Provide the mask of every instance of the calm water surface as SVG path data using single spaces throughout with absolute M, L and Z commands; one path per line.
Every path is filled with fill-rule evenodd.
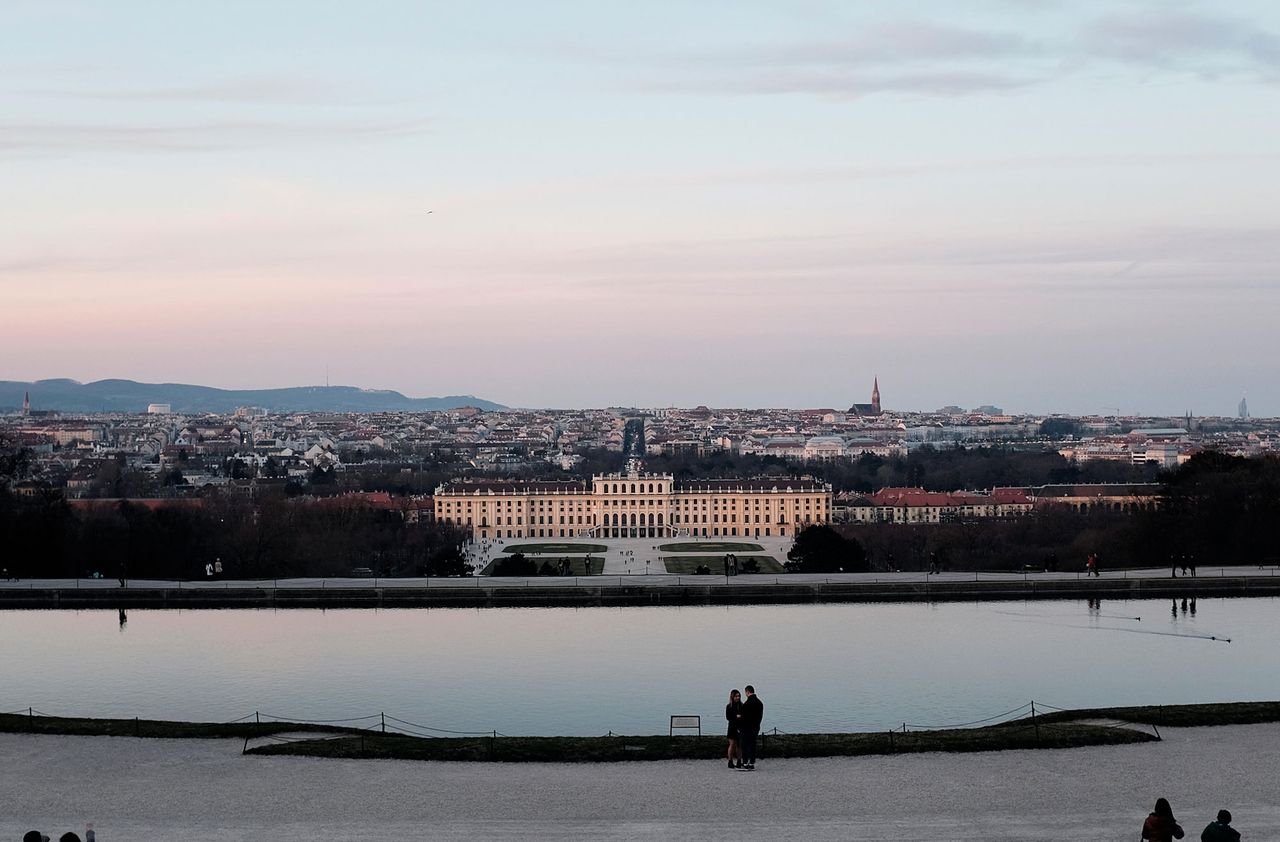
M 661 733 L 670 714 L 702 713 L 705 732 L 719 733 L 727 690 L 752 682 L 767 705 L 765 727 L 791 731 L 823 731 L 956 724 L 997 714 L 1030 701 L 1065 707 L 1280 699 L 1280 599 L 1199 600 L 1195 616 L 1164 601 L 1111 601 L 1091 610 L 1084 601 L 592 609 L 270 610 L 131 611 L 123 628 L 111 611 L 0 611 L 0 711 L 34 708 L 52 714 L 228 721 L 257 711 L 283 718 L 329 720 L 380 713 L 439 729 L 527 734 Z

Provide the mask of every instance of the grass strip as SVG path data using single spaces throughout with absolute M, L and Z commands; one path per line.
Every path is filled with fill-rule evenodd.
M 658 545 L 658 550 L 662 552 L 680 552 L 684 553 L 695 552 L 705 553 L 712 552 L 747 552 L 764 550 L 761 545 L 753 543 L 726 541 L 690 541 L 678 543 L 669 543 Z
M 500 546 L 501 552 L 508 555 L 518 552 L 528 555 L 572 555 L 599 554 L 607 552 L 608 547 L 602 544 L 588 543 L 558 543 L 545 542 L 541 543 L 524 543 Z
M 138 719 L 70 718 L 0 713 L 0 732 L 165 738 L 171 739 L 258 738 L 283 733 L 323 733 L 336 736 L 315 739 L 297 738 L 248 748 L 250 754 L 351 758 L 382 758 L 441 761 L 525 762 L 609 762 L 683 759 L 719 759 L 726 743 L 722 736 L 489 737 L 427 738 L 326 724 L 279 722 L 208 723 Z M 979 728 L 823 734 L 762 734 L 761 756 L 802 758 L 932 752 L 971 752 L 1022 749 L 1052 749 L 1147 742 L 1159 739 L 1156 735 L 1131 728 L 1091 724 L 1079 720 L 1107 719 L 1158 726 L 1181 727 L 1246 724 L 1280 721 L 1280 701 L 1101 708 L 1055 712 Z
M 662 561 L 668 573 L 683 575 L 695 575 L 698 566 L 705 565 L 711 569 L 711 575 L 722 576 L 724 569 L 724 555 L 696 555 L 694 556 L 662 556 Z M 756 559 L 759 573 L 780 574 L 784 572 L 783 568 L 772 556 L 760 555 L 738 555 L 737 558 L 740 566 L 748 559 Z
M 720 759 L 725 749 L 725 738 L 708 736 L 504 737 L 429 739 L 399 735 L 366 734 L 320 740 L 303 740 L 257 746 L 248 750 L 250 754 L 291 755 L 337 758 L 373 758 L 436 761 L 519 762 L 551 762 L 566 763 Z M 1030 722 L 969 730 L 827 734 L 790 734 L 762 735 L 761 757 L 808 758 L 930 752 L 968 752 L 1044 748 L 1065 748 L 1146 742 L 1158 739 L 1155 735 L 1130 729 L 1071 723 L 1036 728 Z
M 208 723 L 143 719 L 71 718 L 22 714 L 0 714 L 0 733 L 30 733 L 98 736 L 122 736 L 179 739 L 242 738 L 263 737 L 285 732 L 345 732 L 358 733 L 359 729 L 316 724 L 271 721 L 267 722 Z
M 1111 719 L 1126 722 L 1152 725 L 1160 727 L 1189 727 L 1263 723 L 1280 721 L 1280 701 L 1222 703 L 1100 708 L 1050 712 L 1040 717 L 1042 723 L 1055 723 L 1094 719 Z
M 584 556 L 561 556 L 548 558 L 529 556 L 528 558 L 540 567 L 543 562 L 549 562 L 555 570 L 559 570 L 559 564 L 562 559 L 567 558 L 570 566 L 570 576 L 601 575 L 604 561 L 601 557 L 590 557 L 591 572 L 587 570 L 588 557 Z M 483 567 L 476 575 L 491 577 L 498 561 L 508 556 L 498 556 Z M 533 573 L 526 576 L 515 578 L 537 578 L 542 573 Z

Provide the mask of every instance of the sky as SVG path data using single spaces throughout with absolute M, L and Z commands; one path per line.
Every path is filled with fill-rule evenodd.
M 866 400 L 877 376 L 886 408 L 998 405 L 1010 411 L 1232 414 L 1246 394 L 1253 415 L 1280 415 L 1280 3 L 975 0 L 971 2 L 609 2 L 182 2 L 0 0 L 0 379 L 121 377 L 246 389 L 330 383 L 395 389 L 413 396 L 471 394 L 515 406 L 836 407 Z

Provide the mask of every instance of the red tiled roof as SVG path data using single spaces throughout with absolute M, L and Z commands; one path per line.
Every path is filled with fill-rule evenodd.
M 733 493 L 738 491 L 753 492 L 791 491 L 796 492 L 825 492 L 829 490 L 826 484 L 810 479 L 756 478 L 754 479 L 729 479 L 683 480 L 676 481 L 676 491 L 695 491 Z
M 449 483 L 444 486 L 441 494 L 446 495 L 521 494 L 581 493 L 586 491 L 585 483 L 577 481 L 559 481 L 523 482 L 475 480 Z
M 152 511 L 167 508 L 202 508 L 206 502 L 201 498 L 81 498 L 67 500 L 68 505 L 73 509 L 88 510 L 115 507 L 122 503 L 142 507 Z

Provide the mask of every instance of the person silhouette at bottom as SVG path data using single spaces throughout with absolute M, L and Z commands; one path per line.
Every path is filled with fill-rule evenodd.
M 1150 842 L 1171 842 L 1175 839 L 1182 839 L 1185 833 L 1174 817 L 1169 802 L 1162 797 L 1157 799 L 1153 810 L 1144 822 L 1141 834 L 1141 838 Z
M 1201 835 L 1201 842 L 1239 842 L 1241 836 L 1239 832 L 1230 826 L 1232 816 L 1229 810 L 1223 809 L 1218 812 L 1216 820 L 1208 824 Z

